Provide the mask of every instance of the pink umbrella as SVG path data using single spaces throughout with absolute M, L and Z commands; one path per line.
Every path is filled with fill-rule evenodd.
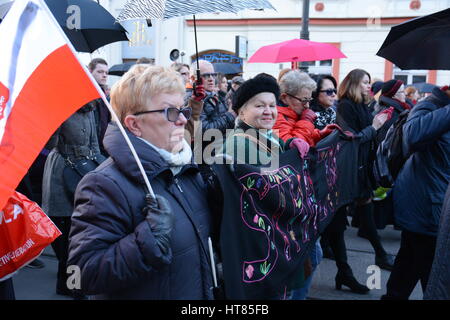
M 326 60 L 336 58 L 346 58 L 346 56 L 336 47 L 330 44 L 323 43 L 300 39 L 291 40 L 261 47 L 252 55 L 248 61 L 250 63 L 276 63 L 289 62 L 312 61 Z

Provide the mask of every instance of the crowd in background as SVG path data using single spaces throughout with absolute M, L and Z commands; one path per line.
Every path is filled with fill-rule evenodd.
M 391 272 L 384 299 L 407 299 L 419 280 L 427 299 L 450 299 L 448 231 L 450 166 L 450 88 L 438 87 L 425 96 L 399 80 L 378 81 L 363 69 L 351 70 L 339 84 L 332 75 L 311 75 L 296 69 L 281 69 L 278 79 L 263 73 L 245 81 L 242 74 L 229 78 L 214 71 L 214 65 L 207 61 L 199 61 L 200 79 L 196 79 L 196 65 L 175 63 L 169 68 L 148 65 L 145 60 L 138 61 L 111 89 L 107 88 L 107 61 L 94 58 L 88 69 L 107 94 L 111 105 L 134 145 L 157 198 L 149 197 L 139 169 L 105 103 L 100 99 L 83 106 L 59 127 L 17 189 L 40 205 L 63 233 L 52 245 L 58 260 L 56 293 L 79 299 L 213 299 L 211 268 L 207 244 L 218 223 L 215 212 L 220 209 L 220 200 L 213 203 L 207 195 L 214 191 L 214 173 L 208 164 L 193 162 L 193 140 L 198 130 L 218 129 L 224 135 L 222 141 L 203 142 L 202 149 L 215 144 L 225 154 L 234 155 L 230 150 L 241 147 L 245 149 L 243 163 L 248 162 L 248 153 L 261 151 L 257 142 L 237 134 L 240 129 L 268 130 L 266 152 L 270 156 L 273 145 L 285 150 L 295 148 L 303 158 L 316 144 L 336 129 L 359 141 L 358 168 L 358 195 L 352 203 L 337 209 L 333 219 L 312 248 L 298 275 L 301 279 L 301 286 L 283 297 L 268 295 L 268 299 L 306 299 L 316 269 L 323 257 L 336 260 L 335 288 L 339 290 L 346 285 L 353 293 L 366 294 L 369 288 L 356 279 L 348 262 L 344 234 L 351 216 L 351 226 L 358 228 L 358 236 L 368 239 L 375 252 L 375 265 Z M 381 187 L 373 177 L 374 163 L 378 149 L 401 114 L 407 110 L 408 118 L 403 127 L 403 146 L 408 157 L 391 188 Z M 400 249 L 395 258 L 386 252 L 377 230 L 391 223 L 401 234 Z M 67 288 L 67 265 L 79 265 L 82 271 L 81 291 Z M 5 298 L 15 298 L 11 279 L 0 284 Z M 43 263 L 36 259 L 29 267 L 43 268 Z M 88 163 L 86 172 L 79 172 L 78 165 Z

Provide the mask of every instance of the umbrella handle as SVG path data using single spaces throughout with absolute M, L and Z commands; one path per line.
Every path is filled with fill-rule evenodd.
M 196 55 L 197 71 L 196 69 L 197 81 L 201 80 L 200 79 L 200 72 L 198 56 L 198 50 L 197 35 L 196 24 L 196 20 L 195 15 L 193 15 L 194 27 L 195 45 L 196 51 Z

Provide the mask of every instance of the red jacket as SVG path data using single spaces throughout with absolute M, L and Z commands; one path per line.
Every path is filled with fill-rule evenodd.
M 313 123 L 309 121 L 305 120 L 299 120 L 300 117 L 297 115 L 295 111 L 288 107 L 277 107 L 278 113 L 277 119 L 273 129 L 278 131 L 278 136 L 285 142 L 291 138 L 300 138 L 304 140 L 313 148 L 319 140 L 320 141 L 322 137 L 319 129 L 316 129 Z

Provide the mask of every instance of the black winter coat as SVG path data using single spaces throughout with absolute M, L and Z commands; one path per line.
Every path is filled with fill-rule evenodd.
M 209 129 L 216 129 L 220 130 L 224 135 L 226 130 L 227 129 L 233 129 L 235 124 L 235 119 L 234 115 L 228 112 L 228 108 L 225 101 L 219 96 L 210 94 L 204 100 L 203 110 L 200 119 L 202 122 L 202 128 L 203 132 Z
M 207 248 L 207 240 L 210 229 L 210 215 L 204 190 L 204 186 L 195 164 L 185 165 L 180 173 L 174 176 L 167 163 L 153 148 L 130 133 L 128 134 L 140 158 L 155 193 L 167 199 L 175 216 L 175 223 L 172 233 L 171 244 L 172 256 L 164 256 L 157 246 L 149 225 L 141 211 L 145 204 L 144 182 L 137 165 L 116 124 L 110 124 L 105 135 L 104 144 L 110 156 L 103 164 L 83 178 L 78 186 L 75 197 L 75 208 L 72 218 L 68 265 L 78 265 L 81 269 L 81 290 L 88 295 L 95 295 L 99 299 L 212 299 L 212 281 Z
M 373 168 L 373 162 L 376 150 L 375 140 L 377 131 L 372 126 L 373 117 L 367 105 L 363 103 L 358 104 L 346 98 L 342 98 L 339 102 L 337 106 L 336 123 L 344 130 L 348 130 L 354 133 L 356 137 L 360 139 L 359 153 L 358 158 L 358 180 L 359 194 L 358 198 L 366 199 L 371 197 L 375 186 L 372 176 Z
M 405 151 L 412 155 L 405 163 L 397 178 L 393 189 L 394 211 L 396 224 L 408 231 L 437 237 L 440 214 L 446 190 L 450 180 L 450 98 L 438 88 L 434 88 L 431 96 L 416 105 L 411 111 L 406 122 L 403 126 L 403 146 Z

